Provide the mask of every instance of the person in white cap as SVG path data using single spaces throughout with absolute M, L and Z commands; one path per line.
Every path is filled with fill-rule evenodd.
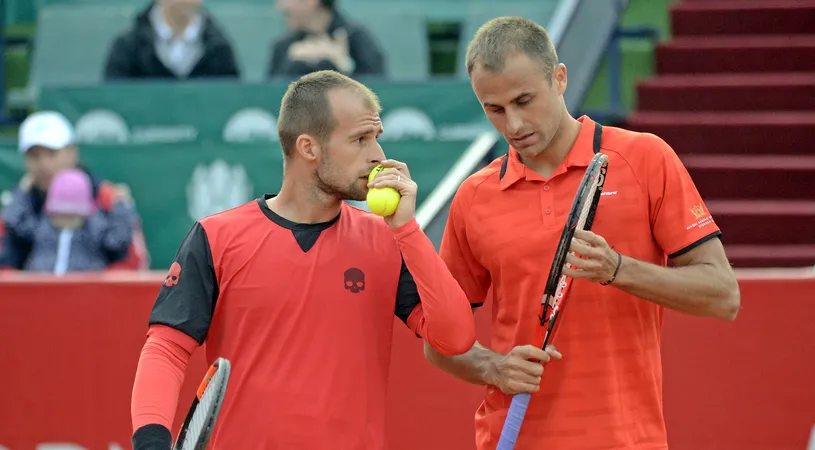
M 79 164 L 79 153 L 72 124 L 62 114 L 52 111 L 41 111 L 28 116 L 20 126 L 18 134 L 18 149 L 25 162 L 26 173 L 2 214 L 3 230 L 0 248 L 0 268 L 23 270 L 32 253 L 33 239 L 22 224 L 31 223 L 31 218 L 40 219 L 44 213 L 46 194 L 55 175 L 64 170 L 77 168 L 87 173 L 91 180 L 93 196 L 99 209 L 106 212 L 111 210 L 114 204 L 124 203 L 133 208 L 127 189 L 123 186 L 116 186 L 95 177 Z M 133 239 L 125 251 L 109 252 L 105 254 L 109 268 L 142 269 L 147 268 L 148 258 L 140 227 L 136 226 L 133 231 Z M 137 217 L 134 209 L 133 216 Z
M 18 133 L 18 150 L 24 157 L 26 170 L 26 174 L 22 182 L 22 187 L 27 188 L 34 187 L 44 192 L 48 190 L 52 177 L 61 170 L 72 168 L 78 164 L 78 151 L 75 141 L 75 135 L 71 123 L 60 113 L 48 111 L 33 113 L 22 123 Z

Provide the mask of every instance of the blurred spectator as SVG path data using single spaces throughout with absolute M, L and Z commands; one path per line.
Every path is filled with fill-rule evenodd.
M 85 172 L 90 180 L 92 196 L 95 200 L 95 205 L 101 214 L 122 214 L 119 210 L 124 204 L 130 211 L 131 223 L 125 227 L 131 233 L 130 246 L 103 252 L 107 268 L 146 269 L 149 263 L 149 259 L 137 215 L 126 186 L 112 184 L 96 178 L 78 163 L 78 149 L 75 144 L 73 127 L 65 117 L 55 112 L 38 112 L 28 117 L 20 126 L 18 149 L 24 156 L 27 172 L 13 193 L 11 200 L 3 210 L 2 243 L 0 247 L 0 268 L 23 270 L 29 263 L 34 245 L 34 224 L 39 224 L 44 214 L 46 196 L 55 175 L 63 170 L 77 168 Z
M 90 177 L 83 170 L 69 169 L 60 172 L 55 176 L 48 191 L 44 208 L 45 214 L 38 219 L 32 215 L 25 216 L 14 226 L 18 233 L 30 238 L 32 242 L 32 251 L 24 267 L 26 271 L 48 272 L 60 275 L 68 272 L 104 270 L 108 263 L 106 254 L 125 254 L 131 243 L 134 218 L 132 210 L 123 197 L 117 199 L 108 213 L 102 213 L 95 205 Z
M 151 4 L 136 17 L 133 27 L 116 38 L 109 53 L 104 75 L 106 80 L 125 79 L 170 78 L 180 79 L 214 77 L 238 77 L 239 73 L 230 42 L 211 17 L 201 6 L 202 0 L 157 0 Z
M 272 78 L 281 77 L 294 78 L 317 70 L 334 70 L 350 76 L 384 76 L 384 56 L 379 45 L 366 29 L 361 25 L 348 20 L 337 12 L 335 0 L 276 0 L 277 8 L 286 18 L 290 32 L 275 42 L 273 46 L 269 74 Z

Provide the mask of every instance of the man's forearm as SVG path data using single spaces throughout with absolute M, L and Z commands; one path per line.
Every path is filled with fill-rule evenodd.
M 415 219 L 405 226 L 399 228 L 395 234 L 405 265 L 413 277 L 421 300 L 420 310 L 423 316 L 418 320 L 412 315 L 408 323 L 414 331 L 446 355 L 461 355 L 468 351 L 476 341 L 476 329 L 470 303 L 459 285 L 436 252 L 431 241 L 421 230 Z
M 726 320 L 734 320 L 739 308 L 739 294 L 738 285 L 728 268 L 719 267 L 713 264 L 696 264 L 673 268 L 659 266 L 624 256 L 617 277 L 612 285 L 631 294 L 677 311 L 692 315 L 714 317 Z
M 425 342 L 424 350 L 425 356 L 429 362 L 443 371 L 460 379 L 469 383 L 481 385 L 494 384 L 493 378 L 495 373 L 497 361 L 501 358 L 500 354 L 483 347 L 480 343 L 476 342 L 468 352 L 461 355 L 449 357 L 443 355 L 435 350 Z

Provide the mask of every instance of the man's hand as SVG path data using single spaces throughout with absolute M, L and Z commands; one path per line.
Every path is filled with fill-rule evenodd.
M 564 267 L 563 274 L 575 278 L 583 278 L 594 282 L 605 283 L 614 278 L 619 259 L 617 252 L 612 249 L 603 237 L 586 230 L 576 230 L 570 248 L 570 253 L 567 254 L 566 261 L 571 264 L 573 268 Z
M 488 382 L 492 385 L 498 387 L 506 394 L 514 394 L 523 392 L 534 393 L 538 391 L 544 369 L 543 364 L 547 363 L 553 359 L 558 360 L 563 356 L 552 346 L 547 346 L 546 351 L 532 345 L 516 346 L 497 362 Z
M 289 48 L 288 55 L 291 60 L 296 60 L 305 61 L 313 64 L 322 60 L 328 60 L 333 64 L 342 72 L 349 72 L 351 68 L 352 63 L 349 50 L 347 32 L 342 29 L 335 31 L 333 38 L 325 34 L 314 37 L 309 37 L 298 42 L 293 43 Z
M 29 191 L 33 186 L 34 185 L 33 178 L 29 173 L 26 173 L 21 179 L 19 183 L 19 188 L 23 191 Z
M 418 188 L 417 184 L 410 178 L 410 173 L 406 164 L 402 162 L 394 160 L 385 160 L 380 163 L 386 169 L 378 172 L 368 185 L 369 188 L 377 188 L 390 187 L 396 189 L 401 196 L 399 204 L 395 212 L 390 216 L 384 218 L 385 222 L 389 225 L 391 229 L 396 229 L 406 224 L 415 218 L 416 203 L 416 199 Z

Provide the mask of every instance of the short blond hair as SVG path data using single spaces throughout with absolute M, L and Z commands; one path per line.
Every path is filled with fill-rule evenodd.
M 338 72 L 330 70 L 322 70 L 305 75 L 290 84 L 282 99 L 278 121 L 278 133 L 284 156 L 289 157 L 293 154 L 296 142 L 299 136 L 306 134 L 313 136 L 322 142 L 326 141 L 336 125 L 334 114 L 327 94 L 334 89 L 350 89 L 358 92 L 363 95 L 370 107 L 380 113 L 381 107 L 378 97 L 371 89 L 359 82 Z
M 466 60 L 467 71 L 470 75 L 477 65 L 491 72 L 498 72 L 503 69 L 506 59 L 511 53 L 522 53 L 539 62 L 546 73 L 551 75 L 558 63 L 558 56 L 554 45 L 545 28 L 526 18 L 514 16 L 494 18 L 480 27 L 467 47 Z

